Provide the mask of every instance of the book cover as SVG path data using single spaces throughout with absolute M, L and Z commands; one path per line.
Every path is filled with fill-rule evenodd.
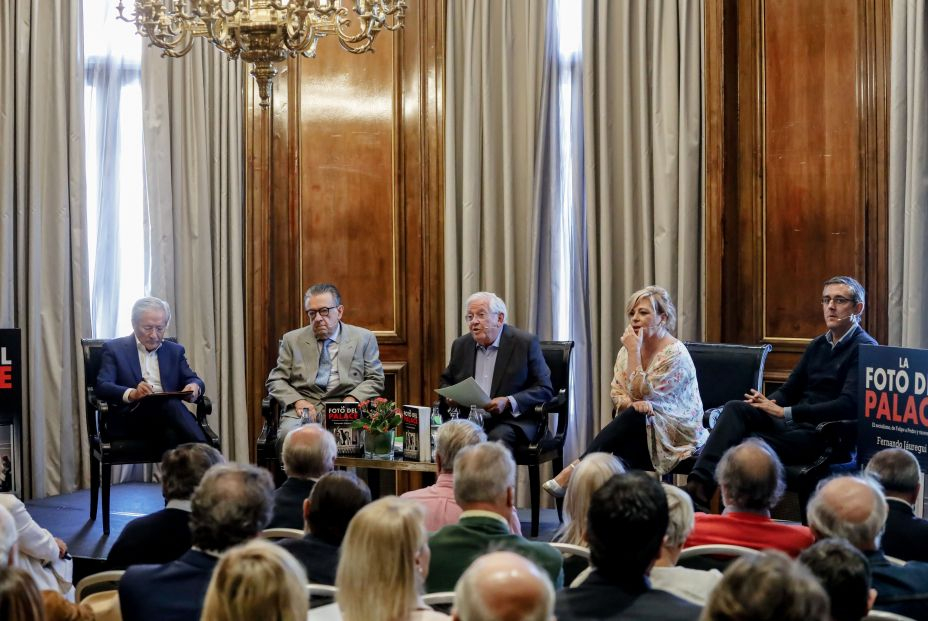
M 429 407 L 424 406 L 404 405 L 402 409 L 403 425 L 403 455 L 405 459 L 426 462 L 430 462 L 432 454 L 431 447 L 431 412 Z
M 327 402 L 325 406 L 325 412 L 324 427 L 332 433 L 335 439 L 338 456 L 358 456 L 362 454 L 359 429 L 352 429 L 352 423 L 361 417 L 358 403 L 352 402 Z

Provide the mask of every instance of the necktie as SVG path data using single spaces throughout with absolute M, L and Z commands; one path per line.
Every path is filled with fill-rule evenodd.
M 332 367 L 332 363 L 328 349 L 331 339 L 325 339 L 322 344 L 319 361 L 318 370 L 315 381 L 316 385 L 320 388 L 325 389 L 328 385 Z

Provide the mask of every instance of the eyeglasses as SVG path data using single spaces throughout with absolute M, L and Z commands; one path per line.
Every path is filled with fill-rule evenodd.
M 324 318 L 329 316 L 331 310 L 338 308 L 337 306 L 332 306 L 328 307 L 324 307 L 317 309 L 309 309 L 306 311 L 310 320 L 314 320 L 316 317 L 318 315 Z
M 481 311 L 475 314 L 471 313 L 466 314 L 464 318 L 468 324 L 476 318 L 480 321 L 484 321 L 490 316 L 486 311 Z
M 163 334 L 166 330 L 166 326 L 156 325 L 145 325 L 143 326 L 139 326 L 139 329 L 144 333 L 150 333 L 155 332 L 159 334 Z
M 842 306 L 854 301 L 842 296 L 831 297 L 829 296 L 823 296 L 821 300 L 823 306 L 828 306 L 832 302 L 834 302 L 836 306 Z

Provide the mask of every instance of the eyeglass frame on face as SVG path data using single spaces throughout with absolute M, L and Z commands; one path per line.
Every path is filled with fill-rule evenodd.
M 485 321 L 493 315 L 498 315 L 501 313 L 496 313 L 489 311 L 480 311 L 476 314 L 470 313 L 465 314 L 464 318 L 466 323 L 471 323 L 475 318 L 481 321 Z
M 338 304 L 334 306 L 323 307 L 316 309 L 306 309 L 306 313 L 311 321 L 314 321 L 317 315 L 327 319 L 331 311 L 338 308 Z
M 150 334 L 155 331 L 158 334 L 162 334 L 166 331 L 167 325 L 159 326 L 153 325 L 149 325 L 141 326 L 141 325 L 137 328 L 146 334 Z
M 844 306 L 850 303 L 854 303 L 854 300 L 851 298 L 847 298 L 843 296 L 822 296 L 821 301 L 822 305 L 826 307 L 829 306 L 833 301 L 836 307 Z

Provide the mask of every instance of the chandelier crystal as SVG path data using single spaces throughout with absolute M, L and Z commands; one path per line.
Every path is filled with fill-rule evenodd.
M 118 0 L 117 10 L 119 18 L 135 25 L 137 32 L 163 51 L 161 56 L 180 57 L 189 52 L 196 37 L 203 37 L 234 59 L 239 57 L 252 64 L 251 74 L 256 80 L 263 108 L 269 105 L 271 83 L 277 72 L 275 64 L 300 54 L 314 58 L 319 39 L 325 36 L 335 36 L 343 49 L 355 54 L 371 51 L 375 37 L 383 30 L 395 31 L 403 27 L 407 5 L 405 0 L 134 0 L 134 14 L 126 16 L 123 0 Z

